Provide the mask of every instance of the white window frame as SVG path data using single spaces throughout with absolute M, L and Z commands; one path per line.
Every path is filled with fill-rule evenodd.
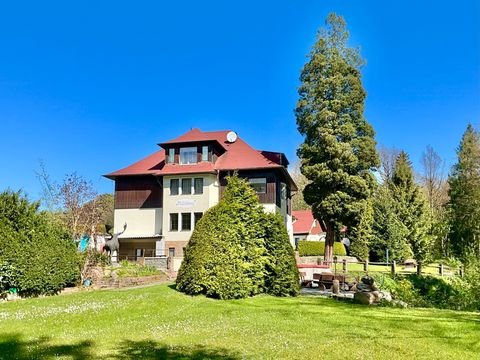
M 179 164 L 184 165 L 198 164 L 198 155 L 197 153 L 198 151 L 197 147 L 182 147 L 184 148 L 180 148 L 180 155 Z M 193 156 L 192 152 L 193 153 L 195 154 Z M 188 157 L 186 157 L 187 155 L 188 153 Z

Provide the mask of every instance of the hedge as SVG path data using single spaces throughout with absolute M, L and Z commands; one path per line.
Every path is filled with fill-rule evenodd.
M 66 286 L 75 283 L 79 278 L 80 273 L 79 258 L 76 251 L 76 246 L 61 223 L 48 213 L 39 211 L 39 204 L 29 202 L 27 198 L 19 192 L 4 191 L 0 195 L 0 271 L 5 272 L 5 276 L 0 276 L 0 292 L 5 291 L 11 288 L 16 288 L 21 295 L 55 294 Z
M 323 256 L 325 251 L 325 242 L 321 241 L 299 241 L 298 246 L 299 256 Z M 343 244 L 339 242 L 334 242 L 334 246 L 333 249 L 334 255 L 339 256 L 346 256 L 346 252 L 345 248 Z

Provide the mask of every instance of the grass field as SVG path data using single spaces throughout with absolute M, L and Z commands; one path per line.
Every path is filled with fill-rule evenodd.
M 0 359 L 47 359 L 54 358 L 77 359 L 318 359 L 480 359 L 480 314 L 427 309 L 401 309 L 360 306 L 317 297 L 277 298 L 261 296 L 244 300 L 221 301 L 200 297 L 190 297 L 177 292 L 169 285 L 156 285 L 148 287 L 125 290 L 87 291 L 61 296 L 40 298 L 8 303 L 0 303 Z

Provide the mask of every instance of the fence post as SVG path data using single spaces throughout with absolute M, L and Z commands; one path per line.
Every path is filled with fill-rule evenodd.
M 344 259 L 342 260 L 343 264 L 343 271 L 346 272 L 347 272 L 347 263 L 346 259 Z
M 396 262 L 394 259 L 391 263 L 391 274 L 394 275 L 396 274 Z
M 443 278 L 444 274 L 444 266 L 441 262 L 439 265 L 439 272 L 440 276 L 442 276 Z
M 368 260 L 365 260 L 364 265 L 364 271 L 367 272 L 368 272 Z

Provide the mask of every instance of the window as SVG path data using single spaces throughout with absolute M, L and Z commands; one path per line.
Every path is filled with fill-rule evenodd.
M 209 159 L 209 147 L 207 146 L 202 146 L 202 161 L 208 161 Z
M 200 220 L 203 215 L 203 213 L 199 212 L 195 212 L 194 215 L 194 226 L 196 226 L 197 222 Z
M 180 148 L 180 164 L 196 164 L 197 162 L 197 148 L 195 147 L 189 147 L 187 148 Z
M 169 148 L 168 153 L 168 159 L 167 163 L 174 163 L 175 161 L 175 149 L 173 148 Z
M 184 178 L 183 180 L 182 178 L 182 195 L 186 195 L 191 194 L 192 189 L 192 179 L 188 178 Z
M 170 195 L 178 195 L 179 193 L 179 179 L 171 179 L 170 182 Z
M 172 247 L 170 248 L 169 249 L 169 257 L 171 258 L 175 257 L 175 249 L 176 248 Z
M 191 213 L 182 213 L 181 215 L 182 219 L 182 222 L 181 227 L 182 231 L 190 231 L 191 229 Z
M 178 213 L 171 213 L 170 216 L 170 231 L 178 231 L 179 227 L 179 218 Z
M 203 178 L 195 178 L 194 181 L 194 194 L 203 194 Z
M 253 189 L 258 193 L 266 193 L 266 178 L 253 178 L 248 180 Z

